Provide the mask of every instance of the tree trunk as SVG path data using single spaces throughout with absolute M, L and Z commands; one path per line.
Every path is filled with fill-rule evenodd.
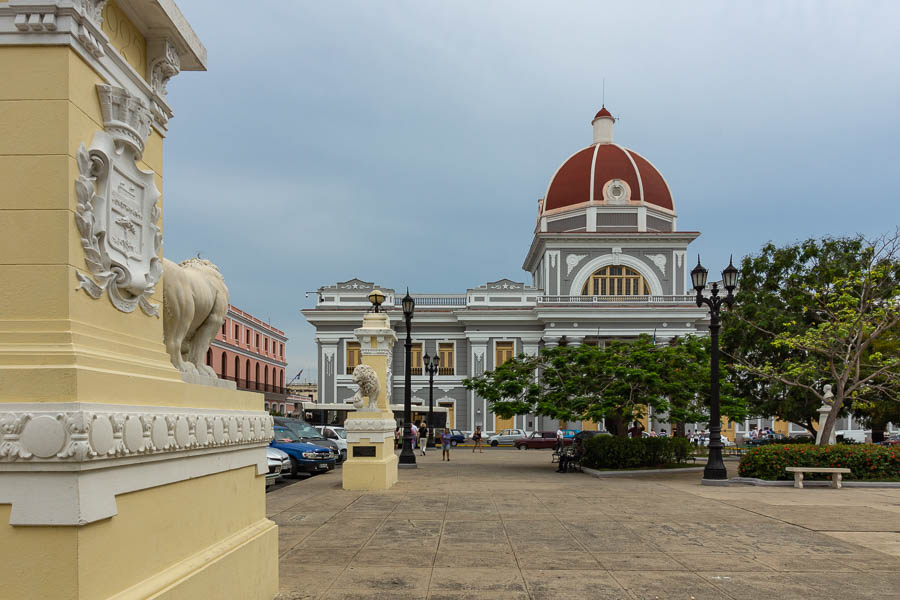
M 872 443 L 879 443 L 885 441 L 885 434 L 886 422 L 876 422 L 872 421 L 872 430 L 871 439 Z
M 685 425 L 682 421 L 678 423 L 672 423 L 673 436 L 678 437 L 685 437 Z
M 829 440 L 834 429 L 837 417 L 844 402 L 843 389 L 839 388 L 837 394 L 835 394 L 832 406 L 825 423 L 818 446 L 825 446 L 829 445 Z
M 617 416 L 610 417 L 606 419 L 607 429 L 611 435 L 621 437 L 627 437 L 627 429 L 624 420 L 621 416 L 615 415 Z

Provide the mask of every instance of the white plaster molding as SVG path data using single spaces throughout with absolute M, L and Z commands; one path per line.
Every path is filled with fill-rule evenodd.
M 384 441 L 393 438 L 396 427 L 396 423 L 393 419 L 385 418 L 374 419 L 366 418 L 348 418 L 345 422 L 344 426 L 348 443 L 359 443 L 365 440 L 372 442 Z
M 134 462 L 119 467 L 77 472 L 49 472 L 41 470 L 21 471 L 0 470 L 0 504 L 11 504 L 10 525 L 18 526 L 33 525 L 78 526 L 115 516 L 117 512 L 115 496 L 255 465 L 257 475 L 264 475 L 269 471 L 264 447 L 241 446 L 218 451 L 196 452 L 170 460 Z
M 573 280 L 568 294 L 574 296 L 580 295 L 584 285 L 590 276 L 599 269 L 603 267 L 613 265 L 617 266 L 621 265 L 630 267 L 642 275 L 651 288 L 651 295 L 663 295 L 663 287 L 655 272 L 643 260 L 621 253 L 621 248 L 617 254 L 615 247 L 612 254 L 597 257 L 589 261 L 582 266 Z
M 680 250 L 675 250 L 674 253 L 676 263 L 678 268 L 681 269 L 683 265 L 686 251 Z
M 149 301 L 163 272 L 160 256 L 162 249 L 162 234 L 158 225 L 161 212 L 158 203 L 160 194 L 155 185 L 153 173 L 140 170 L 136 164 L 136 143 L 130 123 L 134 112 L 147 109 L 125 96 L 111 91 L 108 96 L 101 92 L 101 105 L 105 96 L 108 103 L 120 107 L 104 109 L 105 121 L 109 110 L 110 116 L 121 117 L 129 122 L 116 120 L 110 133 L 99 131 L 95 133 L 90 150 L 81 145 L 77 155 L 79 175 L 75 183 L 77 202 L 75 218 L 85 256 L 85 262 L 92 277 L 76 271 L 79 287 L 96 300 L 106 291 L 112 303 L 119 311 L 131 313 L 139 306 L 146 315 L 159 317 L 158 306 Z M 97 86 L 107 91 L 111 86 Z M 149 120 L 145 124 L 149 132 Z
M 37 470 L 44 471 L 81 471 L 149 460 L 173 458 L 189 451 L 225 448 L 230 446 L 265 445 L 272 439 L 272 417 L 262 411 L 240 411 L 171 407 L 82 403 L 10 403 L 0 406 L 0 472 Z
M 144 78 L 111 43 L 101 26 L 102 20 L 101 13 L 108 0 L 10 0 L 6 3 L 0 2 L 0 45 L 70 46 L 108 83 L 126 88 L 145 99 L 153 115 L 153 124 L 163 135 L 174 112 L 165 100 L 165 80 L 184 70 L 205 70 L 206 50 L 172 0 L 119 0 L 118 5 L 147 36 L 148 80 Z M 151 82 L 154 71 L 161 76 L 157 80 L 162 86 L 155 89 Z
M 648 258 L 653 261 L 653 262 L 662 273 L 666 273 L 665 272 L 667 261 L 667 257 L 663 254 L 653 254 L 651 255 L 647 255 Z
M 588 255 L 582 254 L 569 254 L 566 258 L 567 272 L 567 276 L 569 276 L 574 268 Z

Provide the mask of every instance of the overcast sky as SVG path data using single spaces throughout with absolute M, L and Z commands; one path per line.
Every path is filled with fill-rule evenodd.
M 601 105 L 602 80 L 606 78 L 606 105 L 618 118 L 614 140 L 647 156 L 661 171 L 673 192 L 679 229 L 703 232 L 690 248 L 714 274 L 727 264 L 728 255 L 746 256 L 770 240 L 783 244 L 811 236 L 883 233 L 898 225 L 900 176 L 900 2 L 599 2 L 453 1 L 367 2 L 178 0 L 179 6 L 209 51 L 208 72 L 183 72 L 169 83 L 169 100 L 175 112 L 166 143 L 164 205 L 166 256 L 177 261 L 199 253 L 219 264 L 230 290 L 232 303 L 287 332 L 288 380 L 302 367 L 305 379 L 315 380 L 314 331 L 298 311 L 313 304 L 303 293 L 356 276 L 389 287 L 417 292 L 454 293 L 503 277 L 531 283 L 521 266 L 532 237 L 538 201 L 559 164 L 592 141 L 591 119 Z

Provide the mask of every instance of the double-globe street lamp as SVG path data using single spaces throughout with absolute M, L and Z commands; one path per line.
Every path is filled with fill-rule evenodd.
M 399 458 L 399 466 L 403 468 L 417 468 L 413 446 L 413 439 L 411 417 L 411 349 L 412 345 L 411 330 L 411 323 L 414 311 L 414 301 L 408 290 L 402 301 L 402 309 L 405 321 L 406 330 L 405 353 L 405 383 L 403 439 L 402 449 Z
M 433 410 L 433 389 L 434 375 L 439 373 L 440 358 L 437 354 L 432 358 L 426 353 L 423 358 L 424 368 L 429 377 L 429 406 L 427 424 L 428 432 L 427 447 L 433 448 L 435 445 Z
M 720 298 L 718 282 L 713 282 L 710 297 L 704 297 L 702 293 L 707 283 L 708 270 L 702 266 L 698 254 L 698 264 L 691 272 L 692 283 L 696 293 L 696 303 L 699 308 L 705 303 L 710 310 L 711 355 L 710 432 L 708 450 L 708 460 L 704 470 L 703 483 L 718 484 L 727 479 L 727 472 L 722 457 L 721 424 L 719 382 L 719 345 L 720 315 L 722 304 L 731 307 L 735 301 L 733 293 L 739 272 L 734 266 L 731 258 L 728 267 L 722 271 L 722 283 L 728 294 Z

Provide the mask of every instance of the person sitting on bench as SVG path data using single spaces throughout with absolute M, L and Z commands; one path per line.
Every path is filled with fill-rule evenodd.
M 573 464 L 579 464 L 585 452 L 584 446 L 581 438 L 575 437 L 574 448 L 568 452 L 560 452 L 559 465 L 557 472 L 566 473 Z

